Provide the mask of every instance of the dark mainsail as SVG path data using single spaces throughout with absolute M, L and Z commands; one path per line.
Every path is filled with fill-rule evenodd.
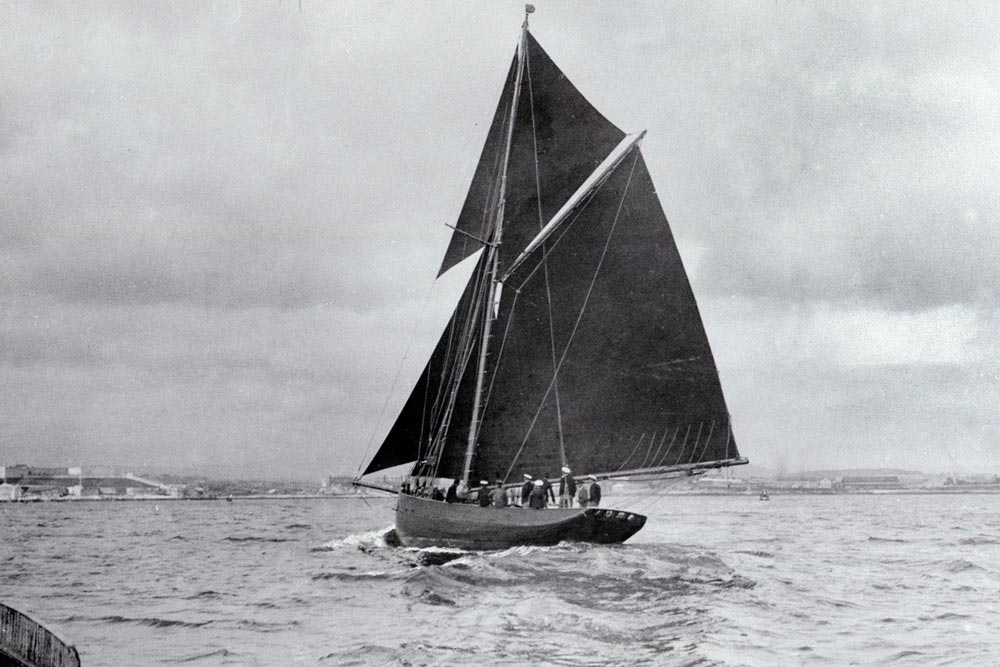
M 551 319 L 559 368 L 558 381 L 567 460 L 575 469 L 605 473 L 666 465 L 678 465 L 733 458 L 739 455 L 729 432 L 729 418 L 710 347 L 678 253 L 641 155 L 634 153 L 599 190 L 582 213 L 552 245 L 546 257 L 552 301 Z M 522 451 L 510 472 L 536 474 L 558 470 L 557 430 L 551 355 L 547 345 L 550 317 L 545 283 L 539 260 L 525 263 L 507 282 L 508 291 L 520 290 L 516 297 L 503 301 L 496 329 L 508 332 L 491 377 L 486 381 L 493 386 L 484 415 L 475 469 L 480 476 L 498 468 L 507 471 L 518 448 Z M 628 458 L 644 433 L 647 441 L 666 439 L 657 458 L 645 446 Z
M 472 184 L 439 274 L 478 251 L 484 251 L 449 324 L 384 443 L 365 470 L 365 474 L 408 461 L 423 460 L 422 473 L 446 478 L 515 479 L 523 472 L 553 476 L 567 462 L 576 470 L 609 476 L 714 463 L 741 463 L 713 355 L 679 254 L 637 143 L 604 118 L 573 86 L 528 32 L 523 44 L 510 69 Z M 520 257 L 542 228 L 585 185 L 580 203 L 526 258 Z M 595 171 L 617 149 L 623 156 L 590 187 Z M 477 436 L 470 468 L 465 465 L 470 430 Z M 473 428 L 477 385 L 481 382 L 478 422 Z M 483 320 L 494 315 L 488 339 L 483 339 Z M 480 379 L 476 362 L 485 343 L 483 374 Z M 491 284 L 500 297 L 488 304 Z M 493 250 L 489 244 L 498 239 L 502 224 L 502 243 Z M 490 272 L 494 252 L 498 273 Z

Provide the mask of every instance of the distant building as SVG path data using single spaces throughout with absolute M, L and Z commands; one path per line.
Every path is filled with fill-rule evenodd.
M 21 497 L 21 490 L 19 486 L 3 482 L 5 483 L 0 483 L 0 502 L 5 501 L 18 501 Z
M 840 485 L 843 490 L 848 491 L 896 490 L 903 488 L 898 476 L 846 476 L 841 479 Z
M 107 496 L 138 497 L 169 495 L 172 490 L 168 486 L 152 480 L 141 478 L 131 474 L 85 474 L 81 467 L 68 467 L 62 468 L 30 466 L 22 464 L 11 466 L 0 466 L 0 481 L 19 489 L 21 500 L 44 498 L 56 498 L 65 496 L 82 497 Z M 14 493 L 8 490 L 7 496 Z

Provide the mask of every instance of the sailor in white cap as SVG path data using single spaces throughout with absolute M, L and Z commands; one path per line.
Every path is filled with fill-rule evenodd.
M 490 501 L 489 482 L 485 480 L 480 480 L 477 499 L 480 507 L 490 507 Z
M 559 508 L 571 508 L 573 504 L 573 499 L 576 493 L 576 481 L 572 474 L 571 468 L 567 466 L 563 466 L 561 470 L 563 474 L 560 479 L 559 488 Z
M 532 483 L 533 477 L 529 474 L 525 473 L 523 476 L 525 480 L 521 488 L 521 500 L 520 505 L 523 507 L 527 505 L 529 496 L 532 489 Z
M 530 492 L 528 504 L 531 509 L 545 509 L 547 502 L 546 493 L 544 481 L 540 479 L 533 481 L 533 487 Z

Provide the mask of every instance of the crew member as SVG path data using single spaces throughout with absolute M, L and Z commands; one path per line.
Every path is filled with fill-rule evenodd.
M 546 506 L 546 493 L 543 481 L 541 479 L 533 481 L 533 487 L 529 493 L 528 506 L 532 509 L 544 509 Z
M 457 491 L 459 480 L 455 478 L 452 483 L 448 488 L 446 493 L 445 500 L 448 503 L 455 503 L 459 502 Z
M 549 480 L 550 475 L 546 472 L 543 477 L 543 484 L 546 494 L 547 502 L 555 503 L 555 497 L 551 482 Z
M 563 474 L 560 479 L 559 492 L 559 506 L 563 508 L 571 508 L 573 505 L 573 499 L 576 493 L 576 489 L 577 485 L 575 479 L 572 475 L 572 470 L 567 466 L 563 466 L 561 470 Z
M 589 506 L 598 507 L 601 500 L 601 488 L 597 481 L 597 478 L 593 475 L 588 476 L 592 481 L 589 486 Z
M 480 507 L 490 507 L 490 493 L 488 481 L 482 480 L 481 479 L 478 491 L 478 503 Z
M 525 480 L 521 488 L 521 500 L 520 504 L 522 507 L 527 505 L 528 499 L 533 487 L 532 478 L 530 474 L 525 473 L 523 476 Z
M 493 492 L 493 496 L 492 500 L 494 508 L 503 508 L 507 506 L 507 495 L 505 489 L 504 490 L 502 480 L 497 479 L 496 482 L 496 487 Z
M 587 507 L 589 503 L 590 494 L 589 492 L 590 480 L 588 479 L 579 484 L 577 495 L 577 501 L 581 507 Z

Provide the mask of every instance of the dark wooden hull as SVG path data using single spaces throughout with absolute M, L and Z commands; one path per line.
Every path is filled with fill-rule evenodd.
M 475 550 L 490 550 L 529 545 L 553 545 L 563 541 L 585 542 L 606 544 L 623 542 L 640 530 L 645 524 L 646 516 L 620 510 L 601 508 L 551 509 L 538 510 L 517 508 L 484 508 L 469 504 L 452 504 L 409 495 L 400 495 L 396 509 L 396 532 L 402 546 L 423 548 L 430 547 L 445 547 Z

